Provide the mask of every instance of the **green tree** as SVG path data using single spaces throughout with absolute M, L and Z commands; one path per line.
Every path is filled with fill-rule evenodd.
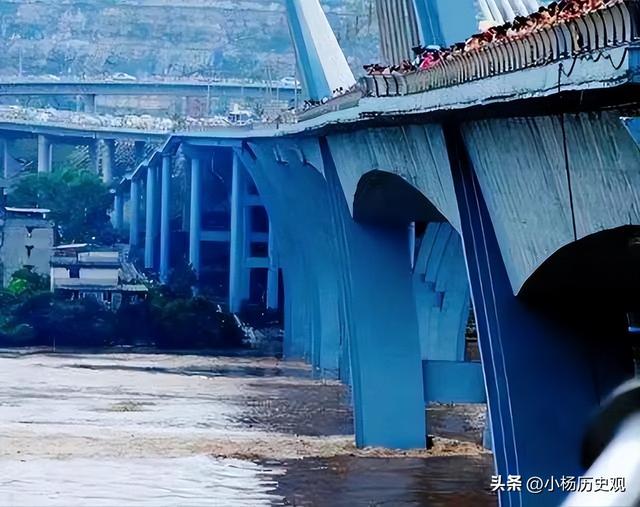
M 49 276 L 40 274 L 30 269 L 23 268 L 15 272 L 14 272 L 6 290 L 12 295 L 18 297 L 35 294 L 39 292 L 44 292 L 49 290 Z
M 64 242 L 90 242 L 104 244 L 112 244 L 116 238 L 109 216 L 109 212 L 112 206 L 112 197 L 108 188 L 102 182 L 98 176 L 90 172 L 68 169 L 46 174 L 30 174 L 22 177 L 14 187 L 8 197 L 9 205 L 21 207 L 37 207 L 51 210 L 50 218 L 54 221 L 60 238 Z

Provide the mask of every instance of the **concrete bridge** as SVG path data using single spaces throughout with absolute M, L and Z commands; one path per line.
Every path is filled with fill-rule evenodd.
M 25 117 L 10 114 L 6 111 L 0 111 L 0 149 L 3 154 L 0 158 L 2 173 L 6 179 L 8 175 L 11 157 L 8 146 L 8 141 L 25 138 L 34 138 L 38 144 L 38 159 L 37 166 L 39 172 L 52 172 L 52 149 L 56 145 L 88 146 L 95 171 L 102 175 L 104 182 L 108 184 L 112 183 L 115 146 L 117 142 L 124 141 L 135 143 L 136 159 L 139 163 L 144 159 L 147 145 L 161 144 L 171 132 L 178 129 L 186 131 L 208 128 L 204 122 L 209 121 L 215 123 L 215 118 L 203 119 L 194 119 L 192 124 L 186 121 L 178 125 L 167 119 L 162 120 L 150 117 L 121 117 L 90 115 L 82 113 L 65 112 L 63 117 L 55 117 L 38 121 Z M 252 126 L 237 126 L 225 125 L 224 129 L 225 135 L 230 135 L 235 130 L 240 132 L 250 130 Z M 21 110 L 16 112 L 34 111 L 47 118 L 49 110 Z M 127 118 L 131 118 L 132 122 L 126 122 Z
M 249 272 L 257 266 L 268 271 L 274 285 L 278 268 L 283 274 L 287 357 L 308 359 L 317 375 L 341 379 L 352 384 L 357 444 L 404 448 L 425 447 L 425 402 L 488 401 L 497 472 L 506 475 L 557 477 L 584 474 L 579 460 L 581 440 L 590 416 L 610 390 L 633 374 L 633 355 L 626 317 L 638 309 L 633 295 L 640 277 L 637 246 L 640 239 L 640 150 L 620 117 L 637 109 L 637 2 L 628 0 L 569 25 L 544 34 L 536 33 L 520 43 L 538 52 L 499 46 L 463 57 L 432 73 L 394 77 L 402 83 L 390 92 L 391 77 L 369 78 L 346 99 L 331 101 L 299 123 L 276 130 L 227 133 L 223 131 L 174 136 L 119 187 L 122 201 L 129 187 L 138 210 L 143 179 L 147 181 L 147 217 L 161 216 L 159 227 L 151 217 L 146 220 L 146 262 L 168 276 L 171 246 L 168 225 L 171 159 L 179 149 L 191 160 L 190 261 L 198 270 L 203 236 L 199 213 L 207 195 L 201 186 L 201 171 L 224 151 L 231 205 L 229 307 L 236 311 L 247 297 Z M 313 14 L 290 2 L 297 23 L 306 23 L 297 44 L 316 60 L 305 76 L 309 82 L 339 50 L 322 25 L 304 16 Z M 269 257 L 259 261 L 250 257 L 247 208 L 261 202 L 270 216 Z M 557 505 L 562 493 L 502 492 L 501 505 Z M 472 304 L 477 322 L 482 365 L 465 359 L 464 331 Z M 139 215 L 135 210 L 130 221 L 132 241 L 137 241 Z M 256 185 L 260 198 L 247 192 L 248 178 Z M 573 44 L 575 30 L 585 30 L 580 46 Z M 277 289 L 271 285 L 269 305 L 276 304 Z M 321 39 L 323 51 L 313 51 Z
M 611 390 L 633 374 L 633 342 L 627 318 L 639 310 L 636 294 L 640 277 L 640 149 L 621 117 L 636 115 L 638 104 L 638 1 L 624 0 L 609 8 L 545 31 L 456 57 L 439 69 L 414 75 L 377 77 L 365 80 L 348 95 L 326 103 L 294 125 L 250 131 L 227 130 L 171 135 L 118 186 L 113 222 L 122 230 L 128 221 L 131 244 L 144 246 L 146 268 L 156 268 L 165 281 L 172 266 L 172 167 L 177 156 L 189 163 L 188 248 L 190 264 L 200 273 L 204 242 L 229 243 L 229 308 L 236 312 L 249 297 L 253 271 L 261 270 L 268 279 L 266 306 L 285 305 L 285 357 L 309 360 L 317 376 L 341 379 L 352 386 L 357 445 L 410 449 L 426 446 L 425 403 L 488 401 L 497 474 L 550 479 L 585 474 L 580 459 L 581 440 L 593 412 Z M 287 0 L 292 29 L 307 92 L 315 99 L 355 82 L 317 1 Z M 502 506 L 556 506 L 564 496 L 558 490 L 535 495 L 520 491 L 501 491 Z M 230 203 L 229 228 L 223 231 L 207 230 L 202 211 L 214 194 Z M 472 306 L 477 324 L 482 364 L 467 360 L 464 332 Z M 265 206 L 270 223 L 267 232 L 252 229 L 253 208 Z M 266 255 L 256 256 L 254 245 L 267 244 Z M 278 299 L 279 271 L 284 285 L 284 301 Z
M 95 111 L 96 97 L 113 96 L 159 96 L 203 98 L 210 102 L 214 98 L 226 97 L 233 98 L 270 98 L 283 101 L 292 101 L 300 91 L 299 87 L 280 83 L 254 82 L 178 80 L 169 81 L 151 80 L 129 80 L 125 81 L 103 80 L 42 80 L 22 80 L 6 82 L 0 82 L 0 96 L 69 96 L 82 97 L 85 111 Z

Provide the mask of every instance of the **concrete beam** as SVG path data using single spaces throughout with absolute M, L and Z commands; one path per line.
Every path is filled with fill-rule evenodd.
M 423 361 L 424 388 L 426 404 L 431 403 L 486 403 L 486 394 L 481 362 L 441 361 L 428 361 Z
M 226 243 L 230 242 L 231 238 L 231 232 L 222 230 L 218 231 L 201 231 L 201 241 L 203 242 Z
M 355 78 L 338 43 L 334 33 L 318 0 L 285 0 L 291 33 L 304 86 L 306 93 L 311 99 L 318 100 L 332 95 L 333 90 L 340 88 L 348 89 L 355 84 Z
M 245 260 L 245 269 L 268 269 L 270 265 L 269 258 L 267 257 L 247 257 Z

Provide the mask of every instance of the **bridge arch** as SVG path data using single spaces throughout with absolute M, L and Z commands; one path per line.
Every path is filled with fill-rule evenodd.
M 578 299 L 593 297 L 594 293 L 600 296 L 608 293 L 607 300 L 599 303 L 633 304 L 633 293 L 640 285 L 640 225 L 626 225 L 597 232 L 561 247 L 543 262 L 526 280 L 519 292 L 520 296 L 530 300 L 557 295 L 564 297 L 570 295 Z
M 594 382 L 593 388 L 599 397 L 604 397 L 624 380 L 634 375 L 634 350 L 640 346 L 640 336 L 636 335 L 640 314 L 640 299 L 637 294 L 640 283 L 640 225 L 628 225 L 599 231 L 564 246 L 551 255 L 526 281 L 518 295 L 531 309 L 564 331 L 562 338 L 568 343 L 577 338 L 593 370 Z
M 440 211 L 428 199 L 423 193 L 398 174 L 377 169 L 365 173 L 359 180 L 354 197 L 353 210 L 354 220 L 363 223 L 374 223 L 384 225 L 400 225 L 408 222 L 443 222 L 447 221 Z
M 460 235 L 439 209 L 421 190 L 401 176 L 393 172 L 376 169 L 364 173 L 358 182 L 354 196 L 353 215 L 355 222 L 372 229 L 388 229 L 405 231 L 408 266 L 412 281 L 412 294 L 418 326 L 423 372 L 425 402 L 480 402 L 486 400 L 480 362 L 468 363 L 465 331 L 469 321 L 471 304 L 470 293 Z

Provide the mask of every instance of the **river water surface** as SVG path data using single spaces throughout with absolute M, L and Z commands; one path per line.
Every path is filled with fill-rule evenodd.
M 347 389 L 338 383 L 311 380 L 307 366 L 265 358 L 182 355 L 5 353 L 0 356 L 0 506 L 254 506 L 271 505 L 330 506 L 414 505 L 454 507 L 496 505 L 496 498 L 487 492 L 492 472 L 492 457 L 477 445 L 481 429 L 482 407 L 433 407 L 433 430 L 448 438 L 437 438 L 434 450 L 409 453 L 353 448 L 352 417 Z

